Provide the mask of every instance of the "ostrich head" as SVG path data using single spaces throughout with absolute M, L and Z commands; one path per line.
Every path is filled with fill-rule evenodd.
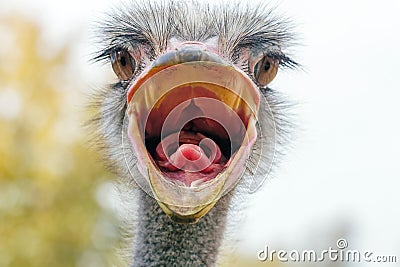
M 119 80 L 98 94 L 97 103 L 100 107 L 98 115 L 95 120 L 105 157 L 109 160 L 113 168 L 126 184 L 134 184 L 155 199 L 166 215 L 174 221 L 182 223 L 194 223 L 210 211 L 214 205 L 242 180 L 251 180 L 258 185 L 261 180 L 254 175 L 266 176 L 275 151 L 275 143 L 280 140 L 283 120 L 279 120 L 281 103 L 273 90 L 268 87 L 280 67 L 292 67 L 297 65 L 285 52 L 292 40 L 287 21 L 275 17 L 265 5 L 250 6 L 242 4 L 209 5 L 198 2 L 177 2 L 173 1 L 149 2 L 125 6 L 115 11 L 105 20 L 100 23 L 101 48 L 95 59 L 108 61 Z

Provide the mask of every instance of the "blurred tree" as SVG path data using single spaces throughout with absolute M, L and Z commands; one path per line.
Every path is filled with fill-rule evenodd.
M 77 103 L 77 89 L 68 59 L 72 43 L 68 43 L 61 49 L 53 49 L 40 38 L 41 32 L 37 26 L 21 17 L 14 16 L 0 18 L 0 116 L 0 266 L 30 267 L 57 266 L 110 266 L 115 262 L 113 248 L 117 247 L 119 236 L 115 214 L 100 203 L 99 199 L 108 197 L 100 194 L 98 190 L 105 181 L 110 179 L 101 164 L 97 163 L 95 155 L 83 145 L 85 139 L 80 127 L 82 120 Z

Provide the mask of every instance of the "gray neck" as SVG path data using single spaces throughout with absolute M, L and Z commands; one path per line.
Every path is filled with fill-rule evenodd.
M 214 207 L 203 217 L 195 224 L 183 224 L 175 223 L 166 216 L 155 200 L 142 191 L 140 189 L 139 204 L 140 209 L 137 215 L 138 224 L 136 230 L 133 262 L 132 266 L 215 266 L 219 248 L 222 242 L 226 221 L 226 216 L 229 208 L 230 194 L 220 199 Z

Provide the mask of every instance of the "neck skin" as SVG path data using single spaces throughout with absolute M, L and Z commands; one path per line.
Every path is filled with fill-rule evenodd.
M 155 200 L 139 189 L 139 207 L 137 219 L 138 221 L 136 228 L 133 262 L 132 266 L 215 266 L 219 248 L 223 239 L 226 222 L 226 216 L 229 208 L 230 194 L 221 198 L 212 209 L 195 224 L 182 224 L 176 223 L 169 219 L 161 209 Z

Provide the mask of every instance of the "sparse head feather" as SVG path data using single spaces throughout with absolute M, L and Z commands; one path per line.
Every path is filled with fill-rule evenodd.
M 294 44 L 294 35 L 291 21 L 274 15 L 274 10 L 265 3 L 252 4 L 244 2 L 235 1 L 221 4 L 210 4 L 206 2 L 194 1 L 181 1 L 167 0 L 154 2 L 150 1 L 134 2 L 114 10 L 102 21 L 98 23 L 99 29 L 99 40 L 104 45 L 94 59 L 103 59 L 108 56 L 110 50 L 117 47 L 132 46 L 147 46 L 152 57 L 159 55 L 165 51 L 171 38 L 176 38 L 183 41 L 199 41 L 204 42 L 212 38 L 217 38 L 219 51 L 223 55 L 228 59 L 234 60 L 242 48 L 252 48 L 270 53 L 285 64 L 291 66 L 297 65 L 282 51 Z

